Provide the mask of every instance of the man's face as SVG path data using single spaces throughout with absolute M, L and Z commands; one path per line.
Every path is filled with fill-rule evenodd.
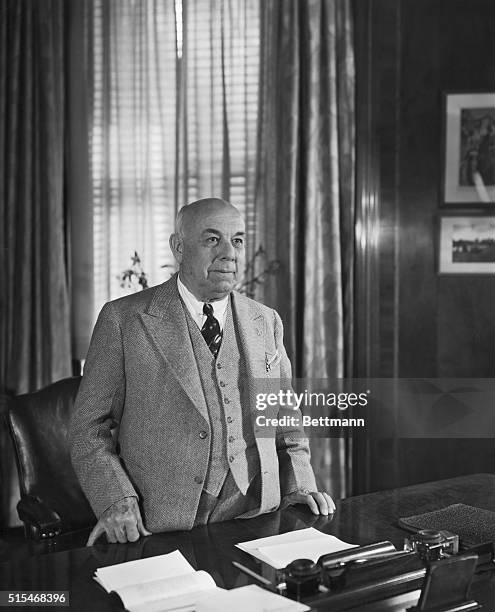
M 213 301 L 221 299 L 230 293 L 238 281 L 244 266 L 245 246 L 244 248 L 245 233 L 244 222 L 237 210 L 233 206 L 221 201 L 212 201 L 198 206 L 185 220 L 182 237 L 179 237 L 174 253 L 178 261 L 181 280 L 199 301 Z

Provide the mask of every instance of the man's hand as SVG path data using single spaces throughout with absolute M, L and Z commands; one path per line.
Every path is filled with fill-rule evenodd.
M 291 505 L 300 504 L 304 504 L 308 505 L 312 512 L 316 515 L 321 514 L 326 516 L 335 512 L 335 504 L 329 494 L 325 492 L 311 492 L 306 490 L 304 491 L 297 491 L 283 497 L 281 503 L 280 508 L 283 509 Z
M 137 500 L 135 497 L 125 497 L 108 508 L 101 516 L 98 522 L 91 532 L 87 542 L 87 546 L 92 546 L 97 539 L 105 532 L 109 543 L 124 543 L 128 541 L 133 542 L 137 541 L 141 535 L 146 536 L 152 534 L 144 528 Z

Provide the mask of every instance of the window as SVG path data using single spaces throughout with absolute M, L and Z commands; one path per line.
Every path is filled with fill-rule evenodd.
M 238 206 L 246 220 L 248 234 L 254 230 L 254 181 L 256 150 L 259 59 L 259 5 L 257 1 L 231 2 L 215 0 L 95 0 L 91 21 L 93 60 L 92 124 L 90 148 L 92 173 L 95 316 L 105 302 L 127 292 L 120 288 L 117 277 L 129 264 L 135 250 L 139 253 L 150 284 L 164 282 L 175 268 L 168 242 L 178 208 L 189 201 L 208 196 L 222 196 Z

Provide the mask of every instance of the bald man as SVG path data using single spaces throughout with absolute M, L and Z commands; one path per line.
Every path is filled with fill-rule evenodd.
M 274 437 L 256 436 L 255 417 L 256 382 L 268 378 L 291 379 L 291 367 L 284 348 L 282 323 L 277 313 L 233 290 L 243 269 L 245 245 L 244 221 L 236 208 L 223 200 L 212 198 L 191 203 L 179 210 L 175 233 L 170 236 L 170 245 L 180 271 L 162 285 L 105 304 L 95 327 L 70 429 L 72 463 L 98 521 L 88 540 L 88 546 L 105 533 L 109 542 L 133 541 L 152 532 L 189 529 L 206 523 L 256 516 L 295 503 L 306 503 L 314 514 L 331 514 L 335 507 L 329 494 L 317 491 L 306 440 L 297 428 L 278 428 Z

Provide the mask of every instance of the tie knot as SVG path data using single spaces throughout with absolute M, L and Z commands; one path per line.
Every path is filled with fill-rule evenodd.
M 209 303 L 204 303 L 203 308 L 203 312 L 207 317 L 213 315 L 213 308 L 211 304 Z

